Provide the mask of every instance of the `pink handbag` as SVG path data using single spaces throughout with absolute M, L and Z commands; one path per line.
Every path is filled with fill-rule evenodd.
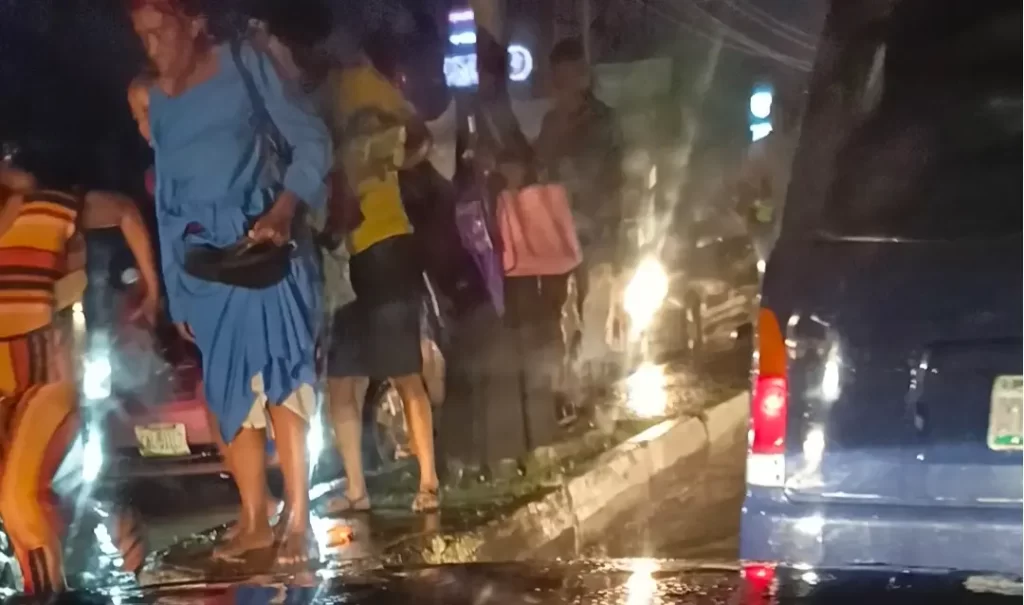
M 498 200 L 497 215 L 503 247 L 502 260 L 504 271 L 507 276 L 530 276 L 563 275 L 575 269 L 583 259 L 566 190 L 559 184 L 539 184 L 523 188 L 516 194 L 510 191 L 503 191 Z

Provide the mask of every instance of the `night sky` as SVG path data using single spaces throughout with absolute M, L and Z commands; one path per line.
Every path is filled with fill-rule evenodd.
M 125 10 L 126 0 L 0 0 L 0 142 L 16 142 L 25 156 L 50 167 L 57 166 L 74 181 L 92 187 L 109 187 L 132 192 L 141 187 L 141 173 L 150 160 L 148 150 L 137 134 L 125 100 L 125 87 L 143 64 L 143 55 Z M 716 4 L 714 14 L 724 17 L 737 34 L 793 59 L 809 62 L 814 51 L 805 44 L 794 44 L 787 25 L 816 34 L 827 3 L 810 0 L 730 0 Z M 705 8 L 712 3 L 668 0 L 633 0 L 618 3 L 635 15 L 670 27 L 674 39 L 682 32 L 703 44 L 714 28 Z M 359 21 L 368 29 L 386 25 L 401 29 L 403 4 L 421 11 L 427 5 L 447 6 L 465 3 L 452 0 L 331 0 L 336 16 L 347 22 Z M 278 0 L 216 0 L 219 7 L 240 2 L 258 12 L 258 3 Z M 595 5 L 606 5 L 613 17 L 611 0 L 595 0 Z M 279 0 L 297 10 L 301 0 Z M 778 22 L 767 22 L 759 11 L 778 17 Z M 802 78 L 798 70 L 784 69 Z
M 144 160 L 145 145 L 139 140 L 130 116 L 124 92 L 127 84 L 142 64 L 142 52 L 131 29 L 122 0 L 0 0 L 0 140 L 16 142 L 30 161 L 59 164 L 75 172 L 74 178 L 83 184 L 99 186 L 128 185 L 128 175 L 113 173 L 112 166 L 133 166 Z
M 16 142 L 26 163 L 55 169 L 61 180 L 70 179 L 85 186 L 137 191 L 141 183 L 141 175 L 150 160 L 148 149 L 138 136 L 125 99 L 125 88 L 144 63 L 143 52 L 133 32 L 125 9 L 127 0 L 0 0 L 0 142 Z M 393 18 L 400 0 L 335 0 L 330 3 L 335 12 L 351 21 L 363 21 L 374 27 L 401 20 Z M 243 6 L 251 13 L 259 14 L 271 0 L 217 0 L 216 7 Z M 307 0 L 279 0 L 295 11 Z

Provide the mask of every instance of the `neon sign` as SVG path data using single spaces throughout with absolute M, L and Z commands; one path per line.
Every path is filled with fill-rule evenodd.
M 769 135 L 773 130 L 772 120 L 773 116 L 772 112 L 773 106 L 774 91 L 770 84 L 758 84 L 753 90 L 749 100 L 748 117 L 748 123 L 752 141 L 757 141 Z
M 472 88 L 479 84 L 479 76 L 477 66 L 477 54 L 475 50 L 477 36 L 473 20 L 474 16 L 473 11 L 469 9 L 450 11 L 449 18 L 450 27 L 449 42 L 454 50 L 453 54 L 446 55 L 444 62 L 444 72 L 448 86 L 454 88 Z M 512 44 L 508 48 L 508 78 L 514 82 L 524 82 L 529 78 L 535 67 L 534 59 L 531 52 L 524 45 Z

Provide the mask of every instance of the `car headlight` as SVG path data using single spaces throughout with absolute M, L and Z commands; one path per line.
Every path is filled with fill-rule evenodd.
M 636 336 L 649 328 L 655 316 L 662 306 L 668 294 L 668 288 L 669 282 L 667 273 L 661 262 L 653 257 L 647 257 L 638 266 L 625 289 L 623 297 L 623 307 L 629 317 L 631 335 Z

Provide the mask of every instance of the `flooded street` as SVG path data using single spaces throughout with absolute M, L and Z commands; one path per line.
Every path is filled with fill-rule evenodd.
M 726 432 L 711 438 L 708 419 L 722 403 L 745 390 L 746 351 L 737 351 L 696 367 L 680 361 L 638 367 L 620 386 L 621 405 L 611 400 L 600 407 L 618 417 L 619 426 L 631 426 L 624 438 L 658 421 L 656 415 L 642 423 L 640 412 L 656 406 L 693 427 L 702 444 L 619 496 L 611 497 L 603 506 L 610 511 L 586 521 L 578 536 L 550 536 L 550 543 L 539 550 L 529 547 L 533 559 L 665 558 L 732 562 L 736 559 L 738 524 L 744 486 L 745 423 L 737 422 Z M 394 547 L 432 534 L 450 541 L 487 523 L 516 523 L 513 518 L 525 503 L 542 497 L 581 469 L 557 471 L 550 477 L 528 477 L 472 487 L 449 487 L 441 515 L 416 516 L 409 513 L 404 492 L 412 493 L 412 469 L 400 465 L 391 472 L 369 478 L 369 487 L 377 502 L 374 513 L 344 520 L 355 530 L 354 542 L 338 554 L 343 560 L 431 562 L 438 556 L 444 562 L 483 560 L 505 561 L 522 558 L 518 549 L 489 543 L 490 537 L 464 551 L 462 546 L 449 548 L 443 555 L 431 554 L 421 546 Z M 237 493 L 229 477 L 165 477 L 125 486 L 120 501 L 139 513 L 147 553 L 176 552 L 167 562 L 184 575 L 199 573 L 208 566 L 196 549 L 204 550 L 196 536 L 232 520 L 238 511 Z M 71 554 L 70 570 L 89 568 L 89 562 L 78 558 L 91 551 L 84 549 Z M 338 522 L 317 516 L 314 520 L 314 533 L 319 524 Z M 328 485 L 313 486 L 312 495 L 323 495 Z M 635 417 L 632 421 L 621 416 L 627 407 Z M 86 539 L 92 531 L 83 527 Z M 187 505 L 181 498 L 188 493 Z
M 739 514 L 744 492 L 745 442 L 741 437 L 715 448 L 700 460 L 688 459 L 655 477 L 648 486 L 649 496 L 648 505 L 634 509 L 612 521 L 600 536 L 583 547 L 581 554 L 589 558 L 651 557 L 696 560 L 732 561 L 736 559 L 738 546 Z M 694 472 L 693 465 L 700 465 L 699 472 Z

